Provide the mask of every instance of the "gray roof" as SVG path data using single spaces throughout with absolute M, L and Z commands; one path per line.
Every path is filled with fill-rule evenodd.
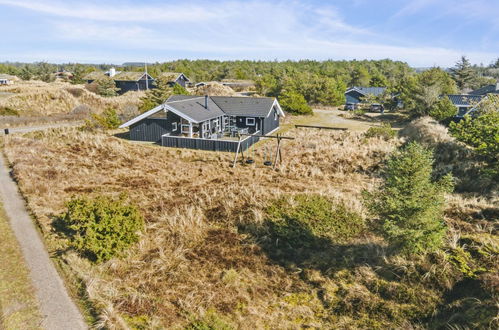
M 207 120 L 226 115 L 215 102 L 208 96 L 208 107 L 205 108 L 205 96 L 179 95 L 173 95 L 164 103 L 165 109 L 171 111 L 188 120 L 199 123 Z
M 378 96 L 382 94 L 386 91 L 387 88 L 385 87 L 363 87 L 355 86 L 353 87 L 348 89 L 346 92 L 347 93 L 353 90 L 354 90 L 364 95 L 368 95 L 370 94 L 376 96 Z
M 455 106 L 463 106 L 470 107 L 475 105 L 479 103 L 484 97 L 483 95 L 473 95 L 463 94 L 460 94 L 456 95 L 446 95 Z
M 276 105 L 277 109 L 282 116 L 285 116 L 276 99 L 267 97 L 263 98 L 255 97 L 232 97 L 214 96 L 208 97 L 208 108 L 205 107 L 205 96 L 185 95 L 172 95 L 165 103 L 136 117 L 120 126 L 120 128 L 127 127 L 156 113 L 161 110 L 170 111 L 187 120 L 196 123 L 201 123 L 201 122 L 226 115 L 233 116 L 264 117 L 268 116 L 273 106 Z
M 238 97 L 216 96 L 212 96 L 211 98 L 227 115 L 236 116 L 246 116 L 263 117 L 267 117 L 275 101 L 275 98 L 263 97 Z
M 470 93 L 470 94 L 475 95 L 485 95 L 491 93 L 499 93 L 499 82 L 498 84 L 494 84 L 488 85 L 478 89 L 471 92 Z

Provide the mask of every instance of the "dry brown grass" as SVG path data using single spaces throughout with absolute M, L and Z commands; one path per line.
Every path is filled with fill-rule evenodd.
M 232 154 L 179 150 L 126 142 L 106 135 L 94 135 L 71 129 L 62 129 L 44 133 L 34 133 L 26 137 L 10 137 L 5 144 L 5 150 L 31 209 L 37 216 L 44 231 L 55 240 L 51 225 L 52 217 L 63 211 L 65 201 L 75 194 L 95 195 L 99 194 L 114 195 L 125 191 L 141 209 L 147 220 L 147 229 L 141 241 L 124 259 L 111 261 L 103 265 L 92 266 L 72 253 L 64 257 L 73 270 L 86 283 L 88 296 L 101 307 L 101 318 L 104 323 L 116 324 L 122 314 L 155 316 L 166 326 L 184 324 L 192 317 L 214 307 L 219 313 L 235 315 L 234 320 L 240 327 L 293 325 L 293 315 L 299 315 L 301 306 L 290 306 L 281 299 L 291 292 L 311 290 L 297 276 L 286 274 L 284 269 L 273 264 L 259 247 L 237 232 L 237 226 L 244 224 L 258 225 L 263 219 L 263 211 L 269 200 L 285 193 L 313 192 L 344 200 L 352 208 L 362 212 L 359 197 L 361 190 L 372 185 L 373 180 L 369 175 L 386 155 L 393 150 L 395 144 L 376 139 L 365 141 L 360 134 L 352 133 L 301 131 L 288 132 L 298 139 L 283 145 L 284 162 L 277 172 L 262 165 L 263 145 L 255 151 L 258 165 L 231 167 Z M 55 249 L 60 245 L 55 242 L 50 248 Z M 266 146 L 275 147 L 271 141 Z
M 414 260 L 385 256 L 383 240 L 371 231 L 345 245 L 335 245 L 298 262 L 277 258 L 260 240 L 266 237 L 254 237 L 252 228 L 261 228 L 265 220 L 265 209 L 271 200 L 283 195 L 301 193 L 317 193 L 345 203 L 351 209 L 365 215 L 360 196 L 362 189 L 372 189 L 379 179 L 377 175 L 380 164 L 399 142 L 375 138 L 365 139 L 362 133 L 290 129 L 285 133 L 298 139 L 285 142 L 283 148 L 284 163 L 275 171 L 262 165 L 264 147 L 274 147 L 274 141 L 262 142 L 251 152 L 257 163 L 231 168 L 232 154 L 173 149 L 126 141 L 102 134 L 93 134 L 72 129 L 59 129 L 5 138 L 5 151 L 19 185 L 46 236 L 51 252 L 64 251 L 66 243 L 52 228 L 53 218 L 64 210 L 64 203 L 73 195 L 117 195 L 125 191 L 144 215 L 147 223 L 140 242 L 120 258 L 95 266 L 71 251 L 63 252 L 61 258 L 70 278 L 79 278 L 83 284 L 83 293 L 97 311 L 96 327 L 125 328 L 127 324 L 144 324 L 148 327 L 179 328 L 204 315 L 216 314 L 237 328 L 327 328 L 334 324 L 341 328 L 410 328 L 422 318 L 431 316 L 443 301 L 442 290 L 450 290 L 459 279 L 443 253 L 433 258 L 418 257 Z M 466 227 L 462 218 L 476 210 L 495 207 L 492 201 L 469 196 L 461 206 L 462 197 L 451 197 L 452 205 L 460 214 L 448 213 L 449 221 L 456 232 Z M 488 223 L 477 223 L 476 234 L 491 231 Z
M 74 85 L 64 82 L 58 82 L 46 83 L 39 81 L 27 81 L 4 87 L 0 87 L 0 91 L 5 92 L 10 92 L 15 94 L 6 97 L 0 98 L 0 107 L 15 109 L 23 117 L 29 117 L 44 116 L 58 114 L 67 114 L 80 105 L 87 105 L 93 112 L 98 113 L 102 112 L 106 107 L 115 107 L 119 111 L 123 111 L 126 106 L 131 105 L 138 106 L 140 98 L 144 92 L 129 92 L 123 95 L 115 97 L 105 98 L 90 92 L 85 89 L 83 85 Z
M 222 96 L 234 96 L 238 95 L 231 87 L 225 86 L 220 83 L 216 82 L 208 82 L 206 86 L 202 86 L 189 89 L 190 93 L 196 95 L 201 95 Z

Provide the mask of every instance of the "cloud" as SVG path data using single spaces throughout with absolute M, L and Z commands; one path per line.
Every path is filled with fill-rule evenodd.
M 211 7 L 203 7 L 195 5 L 189 5 L 183 4 L 182 6 L 165 4 L 150 6 L 152 5 L 125 5 L 117 3 L 113 5 L 108 5 L 101 3 L 95 3 L 68 1 L 63 2 L 55 1 L 0 0 L 0 5 L 5 5 L 12 6 L 50 15 L 62 17 L 104 21 L 127 22 L 153 22 L 158 21 L 181 22 L 186 22 L 205 21 L 219 17 L 224 14 L 222 10 L 215 10 L 216 6 Z
M 381 59 L 388 58 L 406 61 L 415 66 L 452 65 L 459 56 L 466 54 L 475 62 L 489 63 L 495 56 L 492 52 L 469 51 L 430 46 L 432 44 L 401 41 L 389 33 L 381 35 L 375 29 L 348 23 L 339 8 L 329 5 L 315 5 L 306 1 L 271 1 L 258 0 L 246 1 L 226 0 L 216 3 L 199 1 L 186 4 L 161 3 L 154 5 L 150 3 L 104 4 L 89 2 L 80 3 L 73 1 L 59 2 L 55 0 L 28 1 L 24 0 L 0 0 L 0 4 L 37 12 L 47 31 L 32 30 L 31 39 L 43 42 L 46 52 L 29 56 L 57 54 L 54 58 L 61 59 L 66 54 L 72 60 L 106 61 L 116 63 L 124 59 L 129 62 L 140 53 L 140 60 L 162 61 L 180 57 L 186 58 L 243 59 L 336 59 Z M 428 0 L 419 0 L 403 8 L 400 15 L 414 13 L 430 5 Z M 9 48 L 1 56 L 15 56 L 15 50 Z M 8 48 L 13 43 L 6 42 Z M 30 47 L 30 43 L 26 42 L 26 47 Z

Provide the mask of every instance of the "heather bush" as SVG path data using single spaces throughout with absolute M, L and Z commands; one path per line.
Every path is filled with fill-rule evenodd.
M 72 198 L 66 205 L 67 211 L 61 216 L 60 220 L 63 228 L 69 237 L 71 246 L 81 254 L 95 262 L 101 262 L 106 261 L 119 254 L 138 241 L 139 237 L 139 232 L 143 229 L 144 223 L 142 216 L 136 207 L 127 203 L 123 195 L 118 199 L 113 199 L 101 196 L 93 199 L 81 197 Z
M 387 123 L 380 126 L 376 126 L 370 127 L 364 136 L 367 138 L 379 137 L 384 139 L 384 140 L 388 141 L 396 136 L 396 131 L 392 129 L 391 124 Z
M 309 195 L 302 194 L 287 198 L 283 198 L 273 201 L 266 211 L 272 234 L 277 238 L 284 241 L 291 246 L 302 247 L 314 247 L 317 239 L 323 238 L 338 241 L 345 241 L 359 234 L 364 228 L 364 222 L 361 216 L 354 212 L 347 209 L 345 205 L 341 203 L 336 204 L 325 197 L 318 195 Z

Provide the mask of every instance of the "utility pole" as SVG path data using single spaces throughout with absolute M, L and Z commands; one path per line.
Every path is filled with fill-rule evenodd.
M 146 81 L 146 90 L 148 90 L 148 77 L 147 68 L 147 64 L 145 61 L 144 65 L 145 63 L 145 67 Z

